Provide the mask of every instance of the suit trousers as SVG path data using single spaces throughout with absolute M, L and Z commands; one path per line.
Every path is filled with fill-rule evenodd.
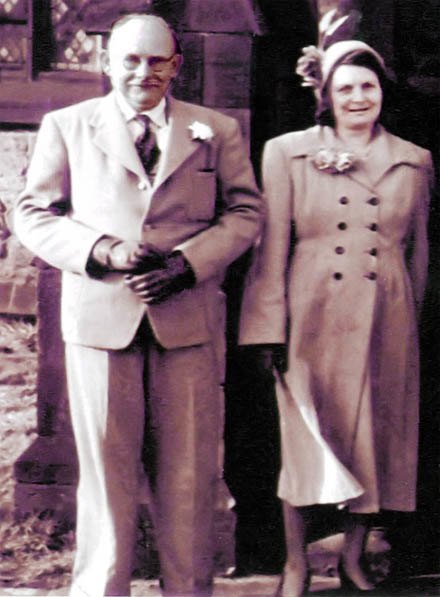
M 66 362 L 71 414 L 80 467 L 80 474 L 77 495 L 77 551 L 74 565 L 71 597 L 92 597 L 129 595 L 137 517 L 139 487 L 144 468 L 151 485 L 154 503 L 154 526 L 160 561 L 162 591 L 164 595 L 211 595 L 213 579 L 213 522 L 218 469 L 218 445 L 221 429 L 220 417 L 221 401 L 218 367 L 213 346 L 209 344 L 166 350 L 156 343 L 145 324 L 131 345 L 125 350 L 110 351 L 66 343 Z M 141 455 L 145 441 L 147 446 L 143 465 Z

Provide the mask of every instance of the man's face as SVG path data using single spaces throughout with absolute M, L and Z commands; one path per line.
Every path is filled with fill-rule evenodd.
M 182 57 L 175 54 L 175 45 L 171 34 L 159 20 L 152 20 L 133 19 L 122 25 L 114 31 L 110 41 L 108 50 L 102 57 L 103 70 L 110 77 L 113 88 L 121 93 L 130 105 L 138 112 L 151 109 L 157 105 L 165 94 L 172 79 L 177 75 Z

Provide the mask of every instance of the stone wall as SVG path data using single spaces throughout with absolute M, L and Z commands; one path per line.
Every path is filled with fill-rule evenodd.
M 26 170 L 33 147 L 35 136 L 35 132 L 21 131 L 17 130 L 13 132 L 0 132 L 0 201 L 6 209 L 0 221 L 0 229 L 2 233 L 0 244 L 0 313 L 17 314 L 36 314 L 36 287 L 37 273 L 36 268 L 31 265 L 33 257 L 27 250 L 22 247 L 14 235 L 5 238 L 5 227 L 12 231 L 12 210 L 15 199 L 24 186 Z

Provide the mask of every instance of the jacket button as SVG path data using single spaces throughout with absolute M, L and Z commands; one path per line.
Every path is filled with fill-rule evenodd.
M 372 223 L 367 227 L 372 231 L 377 231 L 378 229 L 378 224 L 376 223 Z
M 372 248 L 369 252 L 371 256 L 372 256 L 376 257 L 378 255 L 378 251 L 377 248 Z
M 344 222 L 339 222 L 337 226 L 339 230 L 343 230 L 347 229 L 347 224 Z
M 374 272 L 370 272 L 364 276 L 371 280 L 376 280 L 377 278 L 377 274 Z
M 370 197 L 372 198 L 368 199 L 367 203 L 373 206 L 377 206 L 379 203 L 380 202 L 378 198 L 376 197 Z
M 349 203 L 349 199 L 345 196 L 342 196 L 339 200 L 340 204 L 341 204 L 345 205 Z
M 147 188 L 147 183 L 144 181 L 142 181 L 138 183 L 137 188 L 140 190 L 146 190 Z
M 343 274 L 340 272 L 336 272 L 333 274 L 333 278 L 336 280 L 341 280 L 343 278 Z
M 341 246 L 337 246 L 335 249 L 335 253 L 339 255 L 341 255 L 345 253 L 345 248 Z

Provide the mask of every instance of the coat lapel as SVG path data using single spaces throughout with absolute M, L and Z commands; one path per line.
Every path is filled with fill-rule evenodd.
M 188 127 L 196 120 L 195 116 L 187 106 L 183 107 L 182 103 L 171 97 L 169 99 L 169 119 L 170 127 L 167 150 L 163 153 L 154 185 L 155 189 L 159 186 L 186 160 L 196 151 L 201 149 L 201 145 L 191 139 L 191 135 Z
M 127 125 L 120 110 L 117 105 L 116 99 L 114 93 L 110 93 L 109 95 L 105 96 L 92 116 L 90 123 L 94 131 L 92 135 L 93 142 L 105 153 L 111 156 L 121 163 L 124 167 L 133 172 L 141 178 L 145 180 L 145 173 L 128 130 Z

